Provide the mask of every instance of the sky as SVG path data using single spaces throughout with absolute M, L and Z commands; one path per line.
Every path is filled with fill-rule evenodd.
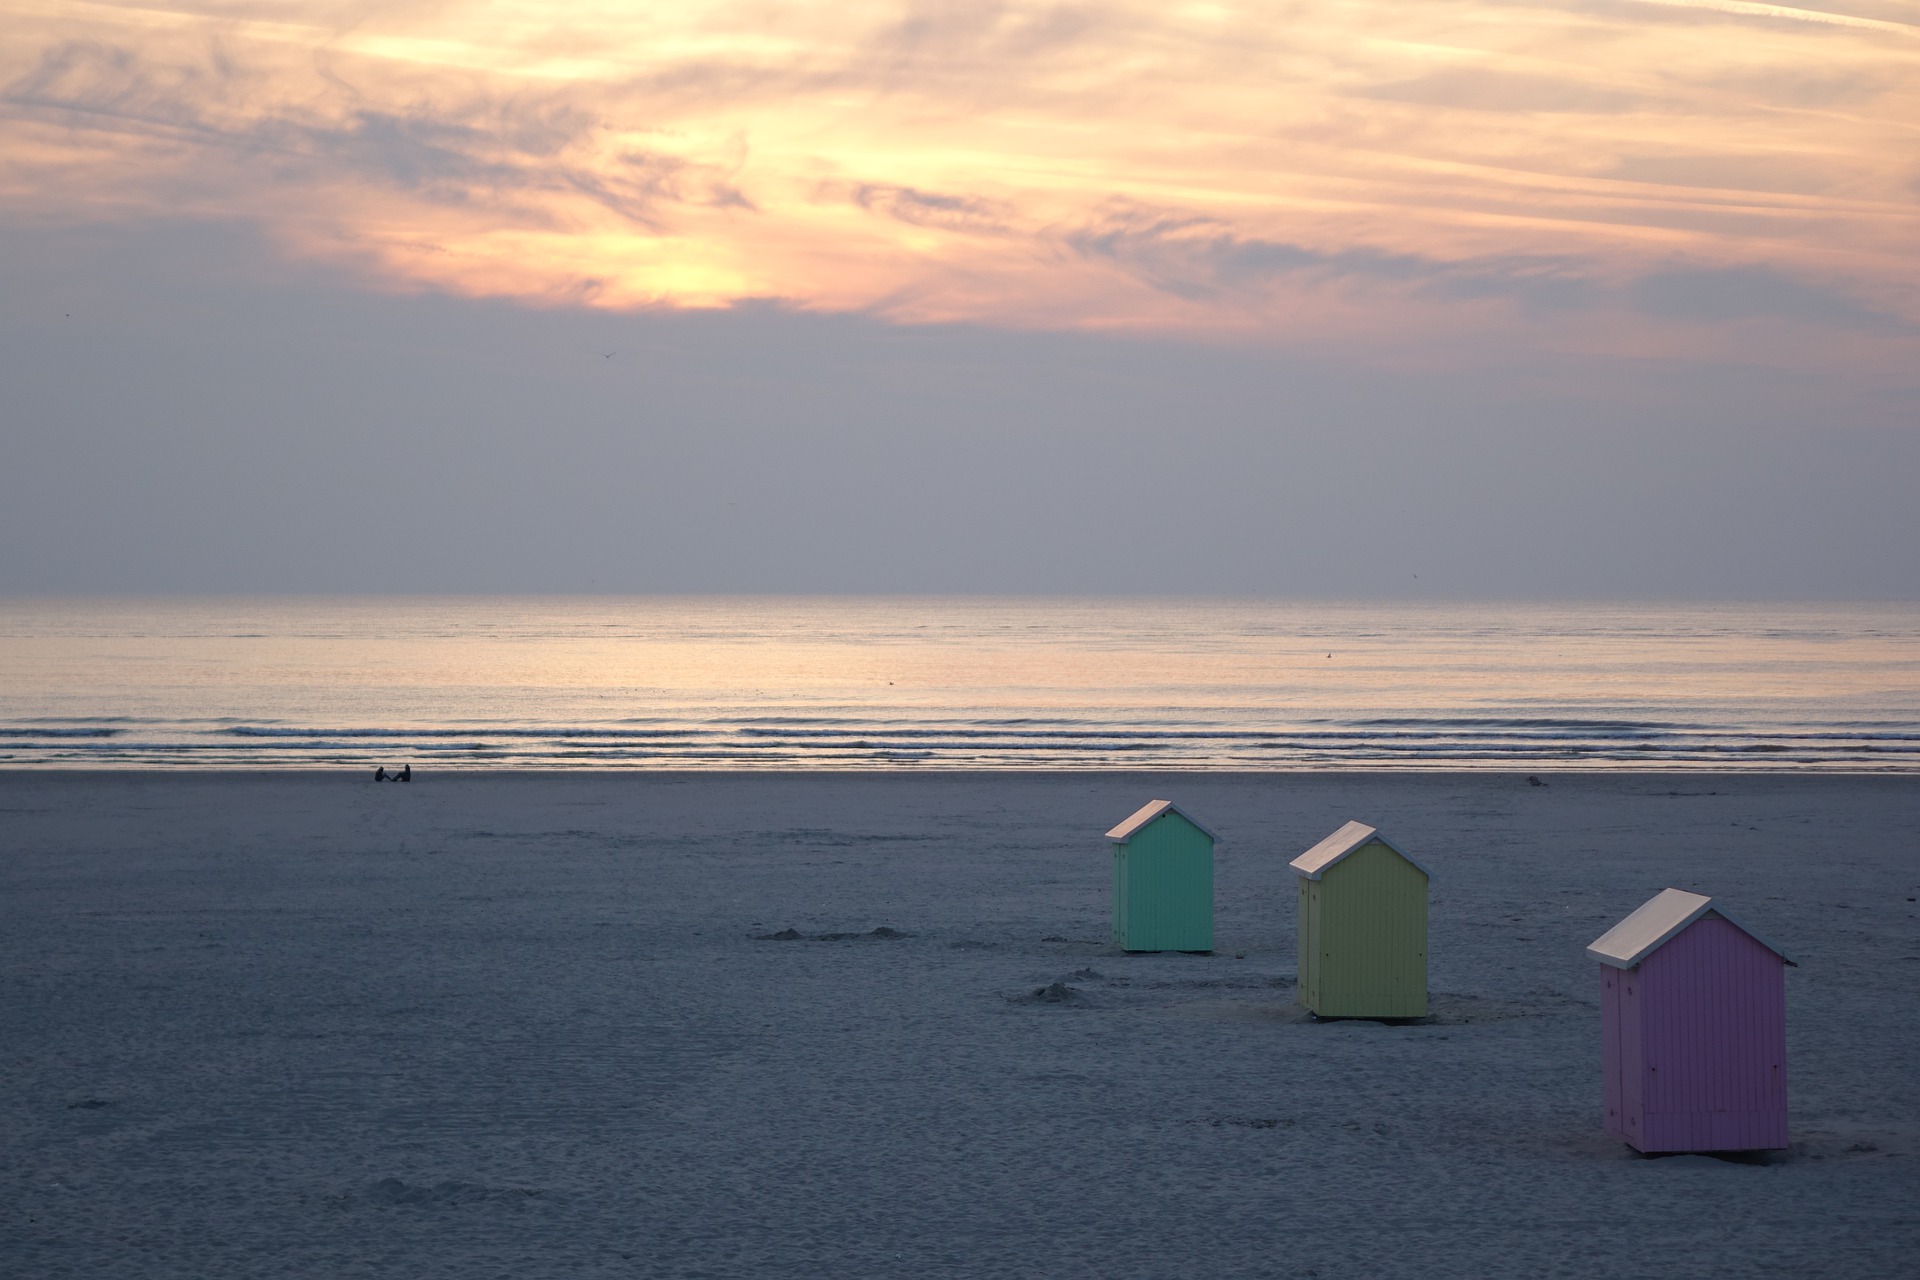
M 1852 0 L 1810 9 L 1737 0 L 1315 0 L 1256 4 L 802 3 L 0 2 L 0 592 L 343 591 L 893 591 L 1619 597 L 1920 598 L 1920 0 Z

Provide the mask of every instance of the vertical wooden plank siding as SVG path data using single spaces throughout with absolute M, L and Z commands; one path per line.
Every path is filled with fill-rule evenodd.
M 1319 1000 L 1318 961 L 1320 940 L 1318 934 L 1317 883 L 1302 876 L 1298 881 L 1299 902 L 1298 907 L 1297 948 L 1298 952 L 1297 1001 L 1311 1009 Z
M 1213 840 L 1178 814 L 1169 811 L 1134 833 L 1125 847 L 1123 949 L 1137 951 L 1211 951 L 1213 943 Z
M 1125 928 L 1127 871 L 1126 846 L 1117 844 L 1113 848 L 1112 857 L 1113 863 L 1112 870 L 1111 941 L 1124 947 L 1126 936 Z
M 1650 955 L 1637 969 L 1642 1001 L 1644 1102 L 1641 1151 L 1703 1151 L 1773 1149 L 1787 1146 L 1787 1107 L 1785 1069 L 1784 967 L 1778 956 L 1725 919 L 1707 915 Z
M 1619 1023 L 1621 1116 L 1623 1135 L 1629 1143 L 1644 1151 L 1643 1134 L 1645 1059 L 1639 971 L 1635 970 L 1616 970 L 1620 1011 Z
M 1623 1112 L 1621 1020 L 1621 985 L 1626 975 L 1622 971 L 1604 963 L 1600 966 L 1602 1023 L 1602 1052 L 1604 1127 L 1608 1134 L 1625 1140 L 1627 1136 Z
M 1427 876 L 1377 840 L 1362 847 L 1327 869 L 1316 885 L 1318 913 L 1316 971 L 1318 998 L 1310 1007 L 1321 1016 L 1421 1017 L 1427 1014 Z

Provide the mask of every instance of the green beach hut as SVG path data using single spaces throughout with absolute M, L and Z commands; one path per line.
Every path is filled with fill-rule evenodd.
M 1415 1018 L 1427 1015 L 1427 938 L 1429 873 L 1425 867 L 1386 840 L 1375 828 L 1352 820 L 1289 864 L 1299 875 L 1298 976 L 1299 1002 L 1321 1017 Z
M 1105 834 L 1113 844 L 1113 941 L 1125 950 L 1210 952 L 1213 945 L 1213 870 L 1214 834 L 1169 800 L 1153 800 Z

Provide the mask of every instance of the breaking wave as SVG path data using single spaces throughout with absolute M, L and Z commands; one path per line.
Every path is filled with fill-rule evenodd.
M 0 754 L 20 763 L 321 766 L 405 759 L 495 767 L 852 768 L 907 762 L 921 767 L 1091 769 L 1142 767 L 1269 770 L 1295 768 L 1830 768 L 1890 770 L 1920 769 L 1920 732 L 1892 725 L 1801 726 L 1765 731 L 1692 723 L 1525 717 L 1402 718 L 1287 726 L 1107 723 L 1085 721 L 948 722 L 783 716 L 754 721 L 738 717 L 647 726 L 494 724 L 385 726 L 181 725 L 173 733 L 88 727 L 0 726 Z

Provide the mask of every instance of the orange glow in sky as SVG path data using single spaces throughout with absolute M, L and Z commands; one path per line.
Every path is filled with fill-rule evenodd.
M 1294 3 L 574 3 L 330 3 L 325 0 L 5 0 L 0 9 L 0 215 L 8 220 L 237 219 L 259 226 L 291 255 L 337 262 L 381 285 L 608 307 L 719 307 L 750 300 L 927 322 L 1394 342 L 1504 332 L 1584 350 L 1764 349 L 1869 365 L 1911 360 L 1920 321 L 1920 2 L 1857 0 L 1816 9 L 1732 0 L 1300 0 Z

